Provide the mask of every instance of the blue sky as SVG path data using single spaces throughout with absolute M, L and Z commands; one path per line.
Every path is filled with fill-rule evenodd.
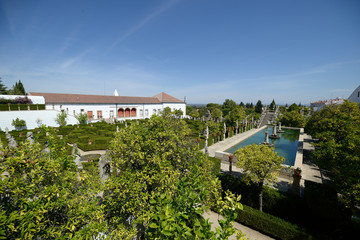
M 188 103 L 222 103 L 228 98 L 237 101 L 270 103 L 274 98 L 277 103 L 300 103 L 307 104 L 312 101 L 341 97 L 347 98 L 360 83 L 360 1 L 356 0 L 199 0 L 155 0 L 89 1 L 51 0 L 35 1 L 0 0 L 0 76 L 5 85 L 10 88 L 18 79 L 22 81 L 27 91 L 111 95 L 116 88 L 121 96 L 152 96 L 163 91 L 180 99 L 186 96 Z

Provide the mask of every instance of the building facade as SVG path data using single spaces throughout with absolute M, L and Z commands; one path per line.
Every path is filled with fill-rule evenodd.
M 149 118 L 153 115 L 158 115 L 168 106 L 172 111 L 180 109 L 185 117 L 186 109 L 186 103 L 180 100 L 163 92 L 152 97 L 137 97 L 115 96 L 93 95 L 69 94 L 47 93 L 40 93 L 30 92 L 27 96 L 40 96 L 44 98 L 47 111 L 48 110 L 64 111 L 69 115 L 74 117 L 85 112 L 90 120 L 115 119 L 119 120 L 130 119 L 142 119 Z
M 349 97 L 348 100 L 351 102 L 355 102 L 359 104 L 360 104 L 360 84 Z

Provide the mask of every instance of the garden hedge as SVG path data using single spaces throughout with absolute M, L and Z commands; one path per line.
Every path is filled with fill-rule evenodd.
M 306 230 L 301 228 L 296 225 L 274 216 L 260 211 L 247 206 L 243 204 L 243 210 L 239 211 L 236 221 L 259 231 L 265 234 L 277 239 L 290 240 L 300 239 L 304 240 L 313 238 L 306 232 Z
M 28 105 L 26 104 L 19 104 L 21 105 L 15 104 L 11 104 L 10 106 L 10 110 L 13 111 L 17 111 L 19 110 L 18 108 L 20 105 L 20 110 L 29 110 L 28 109 Z M 45 110 L 45 105 L 43 104 L 38 104 L 38 107 L 37 106 L 36 104 L 30 104 L 30 110 L 37 110 L 37 108 L 40 110 Z M 9 111 L 9 109 L 8 104 L 0 104 L 0 111 Z

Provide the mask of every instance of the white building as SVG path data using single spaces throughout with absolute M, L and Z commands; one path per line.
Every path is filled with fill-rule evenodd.
M 322 101 L 312 102 L 310 103 L 310 107 L 312 107 L 313 108 L 315 112 L 320 110 L 325 107 L 331 105 L 342 105 L 340 104 L 344 103 L 344 99 L 337 97 L 339 98 L 327 100 Z
M 185 117 L 186 109 L 186 103 L 163 92 L 152 97 L 139 97 L 117 96 L 95 95 L 70 94 L 48 93 L 39 93 L 31 92 L 27 94 L 29 97 L 38 96 L 44 97 L 45 101 L 46 109 L 49 110 L 65 111 L 70 116 L 76 116 L 82 113 L 86 113 L 89 119 L 97 120 L 102 119 L 116 119 L 120 120 L 125 119 L 143 119 L 148 118 L 155 114 L 160 114 L 168 106 L 172 111 L 180 109 Z
M 349 97 L 348 100 L 351 102 L 355 102 L 359 104 L 360 104 L 360 84 Z

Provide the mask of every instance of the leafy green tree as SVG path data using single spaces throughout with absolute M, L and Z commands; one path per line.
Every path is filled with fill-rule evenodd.
M 169 117 L 170 116 L 172 112 L 170 107 L 165 107 L 163 111 L 162 112 L 162 116 L 167 117 Z
M 281 164 L 286 160 L 277 154 L 274 149 L 269 147 L 265 145 L 257 145 L 253 144 L 247 146 L 243 148 L 238 149 L 234 154 L 238 159 L 237 166 L 243 169 L 244 177 L 243 175 L 244 180 L 250 181 L 258 184 L 259 204 L 259 210 L 262 211 L 262 199 L 263 185 L 266 183 L 270 183 L 276 180 L 279 174 L 279 170 L 283 168 Z
M 245 108 L 245 104 L 242 102 L 240 102 L 239 106 Z
M 221 105 L 214 103 L 208 103 L 206 107 L 210 109 L 217 108 L 221 109 Z
M 174 111 L 174 115 L 178 118 L 182 117 L 183 115 L 183 111 L 181 109 L 177 109 Z
M 244 109 L 239 106 L 237 106 L 233 108 L 226 117 L 226 119 L 230 125 L 235 125 L 236 121 L 239 120 L 239 121 L 244 119 L 245 117 L 245 113 Z
M 290 106 L 287 111 L 290 112 L 295 111 L 299 112 L 300 109 L 298 105 L 294 103 L 291 105 Z
M 0 95 L 6 95 L 7 94 L 7 90 L 6 86 L 2 83 L 2 80 L 0 76 Z
M 62 113 L 57 114 L 57 116 L 55 120 L 56 123 L 60 125 L 58 126 L 66 126 L 67 122 L 66 120 L 67 118 L 68 117 L 66 112 L 64 111 L 60 112 Z
M 260 113 L 261 115 L 262 111 L 263 106 L 261 101 L 259 99 L 255 107 L 255 111 L 256 113 Z
M 99 175 L 94 171 L 86 171 L 78 172 L 72 156 L 68 154 L 65 142 L 57 137 L 55 131 L 51 128 L 41 130 L 45 136 L 45 131 L 51 134 L 47 137 L 48 145 L 48 151 L 44 153 L 42 144 L 28 142 L 20 143 L 19 147 L 14 149 L 4 148 L 0 150 L 3 153 L 0 158 L 0 173 L 1 177 L 0 186 L 0 238 L 5 239 L 89 239 L 106 230 L 106 223 L 103 219 L 102 208 L 98 203 L 96 196 L 101 190 Z
M 329 106 L 313 114 L 308 121 L 304 130 L 316 138 L 320 139 L 312 155 L 316 163 L 321 167 L 331 171 L 332 175 L 331 179 L 339 193 L 341 193 L 346 204 L 351 207 L 360 204 L 360 137 L 360 111 L 359 106 L 355 103 L 351 103 L 346 101 L 341 105 L 334 106 Z
M 222 113 L 221 109 L 217 108 L 213 108 L 211 111 L 211 115 L 213 119 L 218 120 L 221 118 L 222 114 Z
M 8 92 L 8 94 L 15 95 L 25 95 L 25 90 L 23 84 L 22 85 L 21 80 L 19 80 L 19 81 L 14 84 L 16 85 L 13 85 L 12 90 L 11 88 Z
M 77 115 L 74 117 L 78 120 L 79 124 L 86 124 L 87 122 L 88 117 L 86 113 L 81 113 Z M 63 126 L 65 125 L 60 125 Z M 66 123 L 65 124 L 66 126 Z
M 303 115 L 302 115 L 297 111 L 290 111 L 292 112 L 287 112 L 282 115 L 279 119 L 283 126 L 294 127 L 304 127 L 305 123 L 305 119 Z
M 163 116 L 153 116 L 142 125 L 131 125 L 126 129 L 119 129 L 110 145 L 111 168 L 113 173 L 105 184 L 105 195 L 104 202 L 107 222 L 111 230 L 111 236 L 118 239 L 135 237 L 161 238 L 191 238 L 199 234 L 207 237 L 211 235 L 209 225 L 201 216 L 206 207 L 215 206 L 220 196 L 220 188 L 219 181 L 211 173 L 210 168 L 211 164 L 206 155 L 198 151 L 197 145 L 190 136 L 190 131 L 183 119 L 173 119 L 169 115 Z
M 270 105 L 270 107 L 269 105 L 270 110 L 275 111 L 276 109 L 276 104 L 274 100 L 273 98 L 273 100 Z
M 12 121 L 12 126 L 14 126 L 16 130 L 19 130 L 26 129 L 26 121 L 24 120 L 22 120 L 18 118 L 16 118 L 16 119 Z
M 237 105 L 235 101 L 228 99 L 226 99 L 222 106 L 223 115 L 225 116 L 228 115 L 229 112 L 233 110 L 233 109 L 237 107 Z

